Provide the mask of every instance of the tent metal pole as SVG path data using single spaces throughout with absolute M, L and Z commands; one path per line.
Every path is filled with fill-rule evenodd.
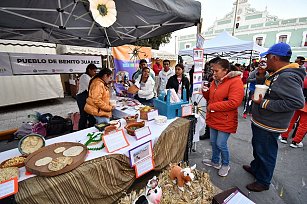
M 1 11 L 14 15 L 25 18 L 31 20 L 44 24 L 49 25 L 49 26 L 58 28 L 60 26 L 56 25 L 43 21 L 30 17 L 20 14 L 10 11 L 3 9 L 0 8 Z
M 246 106 L 249 101 L 248 100 L 248 96 L 247 96 L 249 85 L 249 83 L 247 83 L 245 94 L 244 103 L 243 114 L 245 112 Z M 252 51 L 251 51 L 249 63 L 251 69 L 251 61 L 252 55 Z
M 77 3 L 78 2 L 74 3 L 73 7 L 66 20 L 63 26 L 66 27 L 66 25 L 68 21 L 72 15 L 72 14 L 74 11 L 76 7 Z M 94 20 L 93 22 L 95 22 Z
M 111 69 L 110 68 L 110 64 L 109 53 L 109 47 L 107 47 L 107 68 Z
M 63 16 L 61 11 L 59 11 L 60 21 L 60 25 L 63 26 Z M 60 10 L 61 8 L 61 0 L 58 0 L 58 4 Z

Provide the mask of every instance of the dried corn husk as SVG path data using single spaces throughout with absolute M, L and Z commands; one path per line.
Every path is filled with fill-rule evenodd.
M 173 183 L 170 179 L 169 174 L 169 168 L 161 173 L 158 177 L 159 181 L 159 185 L 161 186 L 163 194 L 161 200 L 161 204 L 184 204 L 189 203 L 194 204 L 211 204 L 213 197 L 216 193 L 216 189 L 212 184 L 209 176 L 207 173 L 200 171 L 196 169 L 194 171 L 195 175 L 195 179 L 190 187 L 186 185 L 184 187 L 185 191 L 183 192 L 178 189 L 177 185 Z M 144 192 L 144 188 L 139 192 L 133 191 L 129 194 L 122 198 L 119 202 L 121 204 L 130 204 Z M 182 168 L 185 168 L 187 166 L 184 164 L 182 164 Z

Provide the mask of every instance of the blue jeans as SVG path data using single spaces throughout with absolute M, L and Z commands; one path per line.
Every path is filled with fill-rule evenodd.
M 110 119 L 106 117 L 104 117 L 94 116 L 94 117 L 96 120 L 97 124 L 104 123 L 109 123 Z
M 146 100 L 145 98 L 141 98 L 136 94 L 134 98 L 138 100 L 141 104 L 148 106 L 153 106 L 153 98 L 151 99 Z
M 252 139 L 253 153 L 254 159 L 251 163 L 251 168 L 255 175 L 256 181 L 266 186 L 270 185 L 274 170 L 276 162 L 277 157 L 278 145 L 277 140 L 280 133 L 278 133 L 270 132 L 264 129 L 260 128 L 252 123 L 251 128 L 252 126 L 252 132 L 253 136 Z
M 212 157 L 211 161 L 216 164 L 219 164 L 220 162 L 220 156 L 221 154 L 222 165 L 226 166 L 229 165 L 229 153 L 227 145 L 227 141 L 230 135 L 230 133 L 228 133 L 216 130 L 212 128 L 210 128 L 210 140 L 212 147 Z

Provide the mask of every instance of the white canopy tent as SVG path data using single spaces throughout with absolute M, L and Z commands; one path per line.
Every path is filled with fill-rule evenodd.
M 265 52 L 267 49 L 256 44 L 255 42 L 251 41 L 247 41 L 241 40 L 235 37 L 230 35 L 228 32 L 224 31 L 214 38 L 209 40 L 205 41 L 203 47 L 204 51 L 204 55 L 214 55 L 225 56 L 229 57 L 233 54 L 237 55 L 241 53 L 242 55 L 247 54 L 254 54 L 254 52 L 258 53 Z M 178 54 L 183 56 L 186 55 L 193 57 L 193 49 L 188 49 L 184 50 L 180 50 Z

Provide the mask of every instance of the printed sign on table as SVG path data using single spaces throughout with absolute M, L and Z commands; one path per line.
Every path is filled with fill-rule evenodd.
M 108 153 L 112 153 L 118 150 L 126 147 L 130 145 L 129 144 L 122 129 L 117 131 L 116 132 L 105 135 L 102 138 L 104 143 L 107 151 Z
M 135 165 L 135 168 L 136 178 L 138 178 L 154 169 L 154 162 L 152 158 L 153 157 L 149 157 L 139 162 Z
M 148 119 L 148 121 L 153 120 L 154 120 L 155 117 L 158 116 L 158 110 L 153 110 L 155 111 L 151 111 L 147 113 Z
M 131 167 L 135 166 L 136 164 L 137 163 L 143 160 L 148 157 L 152 157 L 152 141 L 150 140 L 130 150 L 129 151 L 130 163 Z
M 16 177 L 13 178 L 6 181 L 1 182 L 0 185 L 0 200 L 4 198 L 17 193 L 18 191 L 18 178 Z
M 226 204 L 256 204 L 240 192 L 237 189 L 235 192 L 230 195 L 225 199 L 223 203 Z
M 182 108 L 182 117 L 192 115 L 193 111 L 192 110 L 192 104 L 186 104 L 181 106 Z
M 149 126 L 146 126 L 135 130 L 135 135 L 137 140 L 138 140 L 149 135 L 151 135 L 151 132 Z

